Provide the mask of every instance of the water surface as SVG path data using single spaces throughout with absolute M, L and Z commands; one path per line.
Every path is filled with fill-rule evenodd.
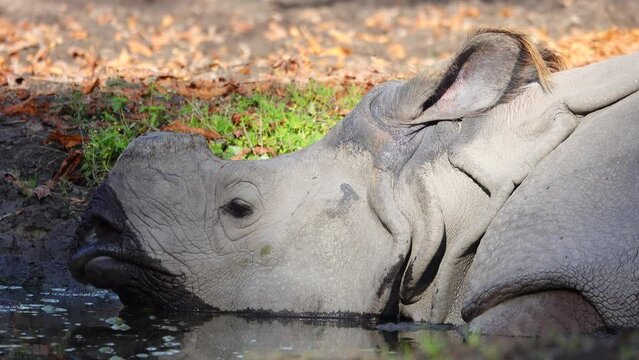
M 385 324 L 329 319 L 268 318 L 206 314 L 187 314 L 159 315 L 140 312 L 132 314 L 123 311 L 117 297 L 108 291 L 99 290 L 89 293 L 78 293 L 62 288 L 56 288 L 44 291 L 30 291 L 17 286 L 0 286 L 0 358 L 19 359 L 39 358 L 48 359 L 202 359 L 288 359 L 292 358 L 313 359 L 367 359 L 405 357 L 433 358 L 581 358 L 585 355 L 621 358 L 639 358 L 639 332 L 629 332 L 613 336 L 567 337 L 552 336 L 540 339 L 492 338 L 469 335 L 466 329 L 413 323 Z

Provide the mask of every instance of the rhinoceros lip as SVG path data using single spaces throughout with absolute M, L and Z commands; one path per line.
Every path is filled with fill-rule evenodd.
M 97 265 L 94 260 L 101 258 L 102 259 L 109 258 L 114 271 L 117 271 L 117 265 L 126 265 L 127 268 L 132 266 L 141 271 L 150 271 L 160 273 L 167 276 L 177 276 L 160 267 L 144 257 L 135 253 L 135 251 L 127 251 L 117 246 L 106 243 L 95 243 L 83 247 L 76 252 L 70 259 L 70 269 L 73 276 L 82 283 L 93 282 L 91 278 L 87 276 L 87 267 Z M 103 260 L 101 266 L 107 265 Z

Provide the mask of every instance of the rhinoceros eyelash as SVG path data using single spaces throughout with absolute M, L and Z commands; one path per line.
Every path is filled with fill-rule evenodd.
M 240 199 L 235 198 L 222 207 L 223 211 L 236 218 L 243 218 L 248 216 L 252 214 L 253 212 L 252 206 L 248 203 Z

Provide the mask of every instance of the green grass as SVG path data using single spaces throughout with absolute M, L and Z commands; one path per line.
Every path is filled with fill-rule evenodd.
M 257 92 L 250 96 L 235 95 L 217 111 L 212 111 L 207 103 L 200 101 L 193 101 L 182 108 L 182 114 L 185 118 L 185 124 L 192 127 L 218 131 L 223 138 L 210 143 L 210 147 L 214 154 L 225 159 L 235 158 L 252 159 L 261 159 L 295 151 L 303 148 L 322 138 L 330 128 L 340 120 L 345 110 L 349 110 L 358 102 L 362 95 L 358 88 L 352 87 L 338 94 L 335 89 L 315 83 L 311 83 L 303 88 L 288 86 L 282 97 L 272 93 L 263 93 Z
M 175 111 L 170 108 L 167 96 L 162 94 L 152 85 L 144 102 L 137 107 L 137 120 L 131 120 L 130 109 L 134 107 L 122 93 L 114 93 L 107 95 L 101 112 L 97 119 L 102 125 L 98 127 L 86 125 L 88 140 L 83 144 L 84 158 L 81 170 L 88 183 L 95 185 L 101 182 L 108 173 L 120 154 L 133 139 L 148 132 L 157 130 L 171 119 L 177 118 L 189 127 L 217 131 L 223 138 L 209 142 L 210 148 L 214 154 L 225 159 L 262 159 L 299 150 L 322 138 L 330 128 L 342 118 L 344 113 L 351 109 L 361 98 L 362 94 L 359 88 L 338 89 L 315 83 L 310 83 L 303 87 L 291 85 L 280 92 L 255 92 L 251 95 L 237 94 L 211 102 L 195 99 L 187 101 Z
M 84 145 L 84 156 L 81 170 L 88 183 L 95 185 L 99 184 L 106 176 L 119 156 L 130 142 L 137 136 L 141 135 L 141 130 L 132 123 L 124 121 L 117 121 L 105 127 L 88 130 L 89 139 Z

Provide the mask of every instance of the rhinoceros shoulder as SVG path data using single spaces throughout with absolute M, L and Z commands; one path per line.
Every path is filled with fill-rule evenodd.
M 557 290 L 567 290 L 580 295 L 595 308 L 608 328 L 639 327 L 639 110 L 639 93 L 635 93 L 608 107 L 587 115 L 572 135 L 539 164 L 508 200 L 485 233 L 468 274 L 468 288 L 462 313 L 465 320 L 469 321 L 499 305 L 525 295 Z

